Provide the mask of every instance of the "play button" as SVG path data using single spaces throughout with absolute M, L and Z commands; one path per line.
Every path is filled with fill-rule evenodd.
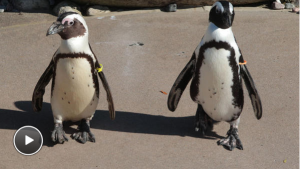
M 35 140 L 31 138 L 26 135 L 25 136 L 25 145 L 27 145 L 32 142 Z
M 38 129 L 32 126 L 24 126 L 17 130 L 14 136 L 14 145 L 17 151 L 22 154 L 25 155 L 33 155 L 37 153 L 41 148 L 43 144 L 43 139 L 42 135 Z

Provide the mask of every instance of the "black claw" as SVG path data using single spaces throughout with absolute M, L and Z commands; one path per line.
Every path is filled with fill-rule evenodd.
M 62 144 L 66 141 L 68 141 L 67 136 L 66 136 L 64 131 L 63 128 L 62 124 L 55 124 L 54 131 L 53 129 L 51 137 L 53 142 L 57 142 Z
M 89 132 L 89 141 L 94 142 L 95 142 L 95 138 L 93 133 Z
M 217 142 L 218 145 L 222 145 L 225 149 L 232 151 L 235 148 L 242 150 L 243 150 L 243 147 L 241 141 L 238 136 L 238 129 L 234 128 L 231 128 L 227 133 L 228 136 L 226 138 L 222 139 Z
M 83 119 L 78 127 L 79 131 L 79 132 L 73 134 L 73 139 L 77 140 L 79 142 L 84 144 L 85 143 L 88 141 L 95 142 L 95 138 L 93 134 L 92 134 L 90 130 L 90 125 L 88 121 L 87 123 L 87 121 Z

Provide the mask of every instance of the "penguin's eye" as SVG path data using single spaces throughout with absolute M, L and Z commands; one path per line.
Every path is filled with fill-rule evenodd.
M 69 24 L 70 25 L 72 26 L 74 23 L 74 21 L 70 21 Z
M 217 7 L 216 9 L 216 13 L 220 13 L 220 11 Z

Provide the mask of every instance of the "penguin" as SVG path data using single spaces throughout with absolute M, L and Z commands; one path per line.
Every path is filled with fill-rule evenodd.
M 73 134 L 72 138 L 82 143 L 86 143 L 88 141 L 95 142 L 95 136 L 90 130 L 90 120 L 92 119 L 98 104 L 99 98 L 99 87 L 98 76 L 99 76 L 106 91 L 110 117 L 113 121 L 115 118 L 115 112 L 113 98 L 107 81 L 103 71 L 103 66 L 99 64 L 97 58 L 92 50 L 88 40 L 88 27 L 83 17 L 75 12 L 67 12 L 60 15 L 54 23 L 50 27 L 47 32 L 46 36 L 56 34 L 60 35 L 61 39 L 61 44 L 53 56 L 48 66 L 37 83 L 33 92 L 32 100 L 33 110 L 37 112 L 42 110 L 43 96 L 45 92 L 45 88 L 52 78 L 51 95 L 51 104 L 54 120 L 54 129 L 51 136 L 53 142 L 63 143 L 68 140 L 68 139 L 63 129 L 63 121 L 71 121 L 75 122 L 80 121 L 78 127 L 79 131 Z
M 214 122 L 226 121 L 230 124 L 230 128 L 227 133 L 227 137 L 218 141 L 218 144 L 229 150 L 236 148 L 243 150 L 243 146 L 238 134 L 238 127 L 240 120 L 240 116 L 243 108 L 244 98 L 242 84 L 243 79 L 251 100 L 254 112 L 257 119 L 262 118 L 262 106 L 261 101 L 253 80 L 247 68 L 246 63 L 238 46 L 232 30 L 232 25 L 235 14 L 232 3 L 225 1 L 220 1 L 213 4 L 209 14 L 209 25 L 200 43 L 196 48 L 190 60 L 181 72 L 174 83 L 170 91 L 167 104 L 170 111 L 175 111 L 180 100 L 181 96 L 190 80 L 192 79 L 190 87 L 190 94 L 191 98 L 198 106 L 195 117 L 195 130 L 200 132 L 204 135 L 207 130 L 212 130 Z

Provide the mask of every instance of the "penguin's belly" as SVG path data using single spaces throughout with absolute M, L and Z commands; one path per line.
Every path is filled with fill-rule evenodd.
M 199 94 L 198 92 L 197 100 L 198 104 L 201 104 L 205 112 L 213 119 L 217 121 L 229 121 L 237 114 L 241 112 L 241 109 L 233 105 L 233 98 L 232 87 L 233 83 L 233 73 L 229 63 L 230 51 L 223 49 L 216 50 L 215 48 L 208 48 L 204 53 L 204 57 L 200 71 L 201 72 L 200 77 Z
M 92 117 L 96 109 L 98 102 L 98 98 L 96 93 L 95 84 L 93 81 L 93 75 L 91 71 L 91 66 L 87 59 L 83 58 L 60 58 L 57 62 L 55 79 L 52 93 L 51 104 L 55 120 L 59 121 L 63 121 L 68 120 L 77 121 L 86 118 Z

